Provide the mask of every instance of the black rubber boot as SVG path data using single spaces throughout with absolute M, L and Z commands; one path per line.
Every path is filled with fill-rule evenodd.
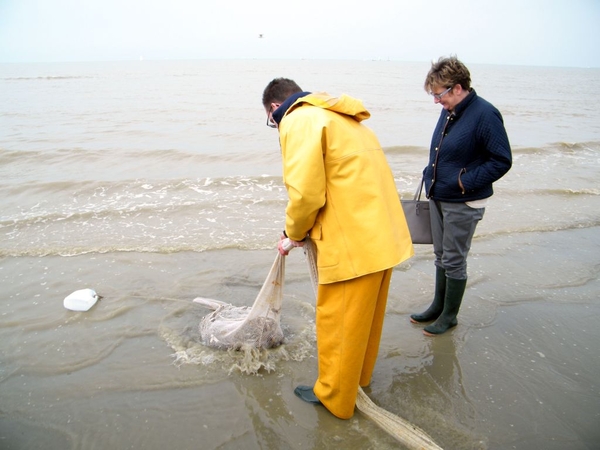
M 462 280 L 450 278 L 447 278 L 446 291 L 443 310 L 441 314 L 435 322 L 425 327 L 423 331 L 426 335 L 431 336 L 438 335 L 457 325 L 457 317 L 465 290 L 467 282 L 467 279 Z
M 435 320 L 439 317 L 443 310 L 444 306 L 444 301 L 446 289 L 446 270 L 436 265 L 436 277 L 435 292 L 433 302 L 425 312 L 418 314 L 412 314 L 409 320 L 413 323 L 427 322 Z
M 315 396 L 312 386 L 300 385 L 295 388 L 294 392 L 298 397 L 306 402 L 314 404 L 321 404 L 320 400 Z

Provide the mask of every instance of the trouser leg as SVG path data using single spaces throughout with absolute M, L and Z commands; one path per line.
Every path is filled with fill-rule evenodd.
M 457 279 L 467 279 L 467 258 L 476 228 L 484 213 L 485 208 L 472 208 L 464 203 L 435 202 L 438 220 L 435 228 L 441 228 L 441 234 L 439 229 L 434 238 L 435 265 L 446 269 L 446 277 Z
M 317 397 L 331 413 L 340 418 L 347 419 L 353 416 L 359 384 L 368 384 L 376 361 L 381 334 L 389 284 L 391 277 L 391 269 L 336 283 L 319 285 L 318 290 L 316 319 L 318 360 L 318 378 L 314 386 L 314 392 Z
M 383 326 L 386 308 L 389 289 L 392 273 L 392 269 L 388 269 L 381 274 L 383 274 L 377 295 L 377 300 L 364 359 L 363 365 L 359 382 L 360 386 L 364 387 L 369 386 L 378 355 Z M 377 278 L 374 283 L 377 287 Z

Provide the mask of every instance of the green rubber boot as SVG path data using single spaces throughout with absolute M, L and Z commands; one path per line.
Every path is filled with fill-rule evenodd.
M 412 314 L 409 320 L 413 323 L 429 322 L 437 319 L 443 311 L 444 305 L 444 300 L 446 289 L 446 272 L 443 268 L 436 266 L 436 274 L 435 295 L 432 303 L 425 312 L 418 314 Z
M 465 290 L 467 282 L 467 279 L 462 280 L 450 278 L 447 278 L 446 291 L 444 302 L 444 307 L 442 312 L 435 322 L 425 327 L 423 333 L 429 336 L 433 336 L 441 334 L 445 332 L 449 329 L 457 325 L 457 317 Z

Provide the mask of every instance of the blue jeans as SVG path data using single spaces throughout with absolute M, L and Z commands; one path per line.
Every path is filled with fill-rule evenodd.
M 430 200 L 430 214 L 435 260 L 435 265 L 446 270 L 446 277 L 463 280 L 467 278 L 467 257 L 475 230 L 478 223 L 483 217 L 485 208 L 472 208 L 464 203 L 453 203 Z

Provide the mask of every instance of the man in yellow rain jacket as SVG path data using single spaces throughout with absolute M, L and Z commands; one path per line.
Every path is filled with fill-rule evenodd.
M 345 95 L 336 98 L 324 93 L 316 94 L 305 92 L 291 79 L 277 78 L 270 82 L 263 92 L 263 105 L 267 114 L 267 125 L 278 128 L 283 161 L 283 178 L 288 194 L 285 229 L 279 243 L 280 254 L 287 255 L 287 251 L 281 246 L 286 235 L 295 247 L 301 247 L 307 235 L 316 245 L 319 282 L 316 307 L 318 378 L 314 386 L 298 386 L 294 393 L 304 400 L 316 404 L 321 403 L 334 415 L 345 420 L 353 416 L 358 387 L 369 385 L 377 357 L 393 267 L 414 255 L 410 236 L 392 174 L 379 142 L 373 131 L 360 122 L 371 116 L 360 101 Z

